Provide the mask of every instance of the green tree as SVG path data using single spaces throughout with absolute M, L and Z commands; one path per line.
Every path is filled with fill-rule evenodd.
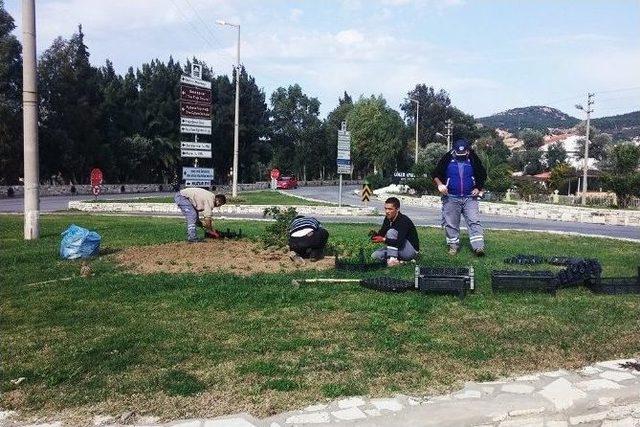
M 420 105 L 418 131 L 420 144 L 424 146 L 431 142 L 435 141 L 437 132 L 444 134 L 445 124 L 446 120 L 450 118 L 451 112 L 451 101 L 448 94 L 445 90 L 441 89 L 437 91 L 432 87 L 422 84 L 417 84 L 414 89 L 407 93 L 407 98 L 400 107 L 403 112 L 408 128 L 415 129 L 416 105 L 411 99 L 418 100 Z
M 592 127 L 594 133 L 590 134 L 589 157 L 599 161 L 603 160 L 607 147 L 613 144 L 613 139 L 610 134 L 600 132 L 596 129 Z M 584 159 L 585 138 L 582 138 L 577 141 L 577 159 Z
M 61 172 L 66 179 L 76 183 L 81 182 L 88 182 L 90 168 L 100 165 L 100 156 L 103 140 L 100 130 L 99 115 L 100 95 L 97 70 L 89 64 L 89 53 L 84 41 L 84 35 L 80 25 L 77 33 L 68 41 L 61 38 L 54 40 L 53 45 L 42 54 L 38 69 L 40 102 L 41 168 L 42 176 L 47 176 Z
M 561 193 L 565 193 L 572 178 L 574 178 L 576 174 L 576 170 L 572 167 L 566 163 L 558 163 L 552 167 L 550 172 L 549 187 L 552 190 L 557 190 Z
M 558 165 L 565 163 L 567 159 L 567 153 L 562 143 L 561 142 L 557 142 L 549 145 L 547 151 L 545 155 L 545 161 L 548 168 L 552 169 Z
M 405 120 L 412 136 L 414 135 L 416 112 L 416 103 L 410 100 L 414 99 L 419 101 L 419 122 L 418 129 L 420 145 L 424 146 L 433 142 L 437 142 L 440 138 L 436 133 L 445 134 L 446 120 L 451 119 L 453 123 L 453 139 L 464 138 L 471 140 L 480 137 L 480 132 L 477 127 L 474 118 L 453 106 L 447 92 L 442 89 L 437 91 L 432 87 L 422 84 L 417 84 L 414 89 L 407 93 L 407 98 L 400 107 L 404 114 Z
M 542 146 L 544 142 L 544 134 L 540 131 L 528 128 L 522 130 L 519 134 L 519 138 L 523 141 L 524 148 L 528 150 L 531 149 L 536 149 Z
M 606 189 L 613 191 L 616 195 L 618 199 L 618 205 L 621 207 L 627 207 L 632 197 L 640 197 L 640 172 L 638 169 L 640 166 L 640 148 L 630 143 L 617 145 L 612 148 L 607 169 L 604 171 L 602 179 Z
M 0 184 L 15 184 L 22 172 L 22 152 L 21 148 L 22 132 L 21 118 L 22 112 L 21 98 L 22 84 L 22 72 L 21 45 L 12 32 L 15 28 L 14 20 L 4 7 L 4 2 L 0 0 Z
M 437 143 L 432 143 L 419 150 L 418 157 L 418 162 L 411 168 L 414 175 L 414 179 L 408 180 L 407 185 L 415 191 L 419 195 L 434 191 L 436 187 L 431 178 L 431 174 L 441 157 L 447 152 L 447 148 L 445 145 Z
M 345 90 L 343 97 L 338 99 L 338 106 L 328 114 L 327 118 L 323 122 L 324 141 L 323 148 L 321 152 L 322 156 L 321 161 L 322 168 L 320 176 L 324 179 L 327 171 L 331 171 L 335 170 L 336 164 L 338 131 L 341 127 L 342 122 L 346 120 L 348 114 L 353 107 L 353 102 L 351 97 Z
M 271 95 L 270 126 L 269 132 L 274 153 L 272 163 L 286 173 L 294 172 L 303 179 L 307 179 L 307 170 L 314 171 L 320 170 L 316 141 L 320 140 L 322 136 L 322 127 L 319 117 L 319 109 L 320 103 L 317 98 L 306 96 L 299 85 L 295 84 L 286 88 L 280 87 Z
M 398 112 L 388 107 L 385 100 L 381 95 L 377 97 L 373 95 L 367 98 L 361 97 L 354 105 L 347 117 L 352 139 L 353 162 L 357 169 L 364 173 L 372 169 L 374 173 L 392 172 L 396 168 L 398 155 L 403 151 L 405 144 L 401 137 L 404 127 L 404 123 Z
M 269 123 L 268 109 L 265 99 L 265 92 L 255 83 L 255 78 L 247 73 L 243 65 L 240 69 L 240 98 L 241 112 L 239 120 L 239 179 L 245 183 L 267 178 L 267 172 L 272 153 L 270 145 L 265 140 Z M 235 71 L 232 84 L 235 85 Z

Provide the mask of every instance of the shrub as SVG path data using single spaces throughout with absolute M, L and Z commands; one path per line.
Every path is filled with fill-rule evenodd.
M 273 246 L 280 247 L 285 247 L 288 243 L 288 229 L 291 222 L 298 214 L 295 208 L 290 207 L 285 210 L 273 206 L 265 209 L 264 208 L 263 217 L 271 217 L 275 219 L 275 222 L 269 224 L 264 230 L 261 236 L 261 239 L 265 247 Z
M 370 188 L 373 190 L 387 186 L 391 184 L 391 180 L 392 179 L 383 177 L 381 174 L 372 174 L 365 177 L 365 181 L 369 183 Z

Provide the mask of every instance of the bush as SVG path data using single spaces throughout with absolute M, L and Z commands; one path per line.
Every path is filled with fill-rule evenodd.
M 276 221 L 269 224 L 264 230 L 261 236 L 261 240 L 265 247 L 273 246 L 280 247 L 285 247 L 288 243 L 288 229 L 292 220 L 298 215 L 296 208 L 290 207 L 285 210 L 275 207 L 265 208 L 263 213 L 263 217 L 273 217 Z
M 380 188 L 385 187 L 391 184 L 391 180 L 392 179 L 383 177 L 381 174 L 372 174 L 365 177 L 365 181 L 369 183 L 370 188 L 373 190 Z
M 406 185 L 407 185 L 416 192 L 416 195 L 421 196 L 424 194 L 434 192 L 436 189 L 435 185 L 433 181 L 430 177 L 418 176 L 408 181 L 407 180 Z

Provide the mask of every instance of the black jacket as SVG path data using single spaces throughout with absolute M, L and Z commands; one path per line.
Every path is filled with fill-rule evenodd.
M 475 151 L 471 150 L 470 149 L 469 158 L 474 171 L 475 184 L 474 188 L 481 190 L 483 189 L 487 177 L 487 173 Z M 446 168 L 453 158 L 453 150 L 444 154 L 437 164 L 431 175 L 432 178 L 439 178 L 442 183 L 446 183 Z
M 409 241 L 416 251 L 419 251 L 419 240 L 416 228 L 412 221 L 405 215 L 399 212 L 394 222 L 392 222 L 385 217 L 381 228 L 377 234 L 384 237 L 389 229 L 395 229 L 398 233 L 398 239 L 387 239 L 385 243 L 390 246 L 396 247 L 400 249 L 405 240 Z

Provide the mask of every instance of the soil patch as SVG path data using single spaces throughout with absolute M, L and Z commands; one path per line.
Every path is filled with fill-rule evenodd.
M 162 272 L 171 273 L 201 273 L 221 271 L 226 271 L 242 276 L 247 276 L 258 273 L 278 273 L 305 270 L 323 270 L 334 268 L 335 264 L 333 257 L 327 257 L 316 262 L 305 261 L 304 265 L 298 267 L 288 258 L 288 251 L 264 249 L 260 244 L 245 240 L 209 240 L 193 244 L 185 242 L 180 242 L 149 246 L 130 247 L 123 250 L 114 255 L 117 260 L 128 269 L 136 273 L 145 274 Z

